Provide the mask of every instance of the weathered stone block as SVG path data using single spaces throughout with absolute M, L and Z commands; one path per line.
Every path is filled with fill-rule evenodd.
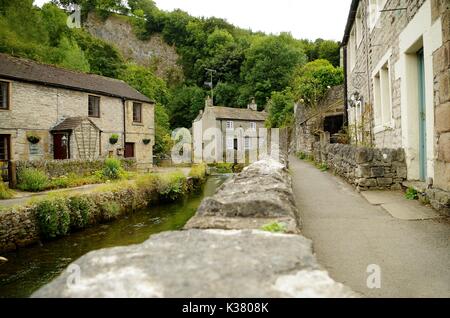
M 371 177 L 383 177 L 384 175 L 384 167 L 376 166 L 371 168 Z
M 439 81 L 439 100 L 441 104 L 450 100 L 450 70 L 447 71 L 442 73 L 441 73 Z
M 384 187 L 392 185 L 393 181 L 393 179 L 391 178 L 377 178 L 377 182 L 378 186 L 383 187 Z
M 435 119 L 436 117 L 435 126 L 436 130 L 440 133 L 449 132 L 450 130 L 450 102 L 447 102 L 436 107 L 435 112 Z
M 450 133 L 445 133 L 440 135 L 438 143 L 438 159 L 446 162 L 450 162 Z
M 360 186 L 361 187 L 373 187 L 377 186 L 377 181 L 378 180 L 374 179 L 361 178 L 356 181 L 356 184 Z

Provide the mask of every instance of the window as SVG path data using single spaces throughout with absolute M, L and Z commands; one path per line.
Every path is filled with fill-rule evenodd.
M 0 135 L 0 160 L 3 161 L 9 160 L 8 148 L 9 146 L 9 136 L 5 135 Z M 0 180 L 1 182 L 1 178 L 0 176 Z
M 265 138 L 264 137 L 260 137 L 259 140 L 259 147 L 264 147 L 265 145 Z
M 9 82 L 0 82 L 0 109 L 9 109 Z
M 245 150 L 247 150 L 251 149 L 251 140 L 249 136 L 246 136 L 244 139 L 244 146 Z
M 91 117 L 100 117 L 100 97 L 91 95 L 89 95 L 88 108 L 88 116 Z
M 386 126 L 390 126 L 392 119 L 391 85 L 390 80 L 389 63 L 387 62 L 373 75 L 374 102 L 374 107 L 375 129 L 379 131 L 380 130 L 384 130 Z
M 133 105 L 133 122 L 138 123 L 142 123 L 142 105 L 143 104 L 134 102 Z
M 233 121 L 228 121 L 227 120 L 226 125 L 227 130 L 229 130 L 234 129 L 234 125 Z
M 349 67 L 350 71 L 351 69 L 352 71 L 356 64 L 356 35 L 355 26 L 350 33 L 349 46 L 348 55 L 349 55 L 348 59 L 350 64 Z
M 234 139 L 232 136 L 231 138 L 227 138 L 226 140 L 226 144 L 227 150 L 233 150 L 234 148 Z
M 250 124 L 250 128 L 253 130 L 256 130 L 256 123 L 255 122 L 251 122 Z
M 362 41 L 363 33 L 363 27 L 361 10 L 358 10 L 356 17 L 355 28 L 356 26 L 355 36 L 356 44 L 355 42 L 356 48 L 358 48 Z

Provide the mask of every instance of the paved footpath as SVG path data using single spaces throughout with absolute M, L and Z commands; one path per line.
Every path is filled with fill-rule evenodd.
M 293 174 L 295 198 L 303 220 L 303 234 L 312 240 L 319 263 L 329 271 L 332 278 L 369 297 L 450 297 L 450 220 L 435 214 L 432 209 L 422 206 L 417 202 L 381 197 L 377 194 L 364 197 L 342 179 L 327 172 L 322 172 L 309 163 L 290 157 L 290 168 Z M 371 289 L 367 288 L 367 267 L 373 263 L 381 268 L 381 289 Z

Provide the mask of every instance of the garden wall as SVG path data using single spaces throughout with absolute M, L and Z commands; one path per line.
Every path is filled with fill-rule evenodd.
M 0 253 L 10 251 L 47 239 L 51 239 L 68 234 L 73 231 L 117 219 L 124 215 L 162 201 L 176 201 L 186 194 L 195 191 L 205 180 L 206 167 L 202 167 L 189 177 L 185 177 L 181 172 L 158 176 L 148 174 L 135 182 L 126 181 L 110 185 L 102 191 L 69 196 L 51 197 L 46 198 L 29 206 L 15 207 L 0 211 Z
M 15 161 L 16 169 L 16 173 L 20 170 L 26 168 L 35 168 L 43 171 L 51 178 L 59 177 L 73 173 L 74 174 L 83 176 L 92 174 L 96 171 L 101 170 L 104 166 L 104 159 L 90 160 L 78 160 L 71 159 L 67 160 L 44 160 L 22 161 Z M 128 171 L 136 170 L 136 161 L 133 159 L 129 159 L 119 158 L 124 169 Z

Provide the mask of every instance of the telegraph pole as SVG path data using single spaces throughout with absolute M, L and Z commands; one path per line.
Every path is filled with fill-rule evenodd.
M 208 73 L 210 74 L 210 78 L 211 80 L 208 84 L 208 85 L 211 89 L 211 98 L 214 105 L 213 85 L 213 74 L 217 72 L 216 70 L 212 69 L 205 68 L 207 72 Z

